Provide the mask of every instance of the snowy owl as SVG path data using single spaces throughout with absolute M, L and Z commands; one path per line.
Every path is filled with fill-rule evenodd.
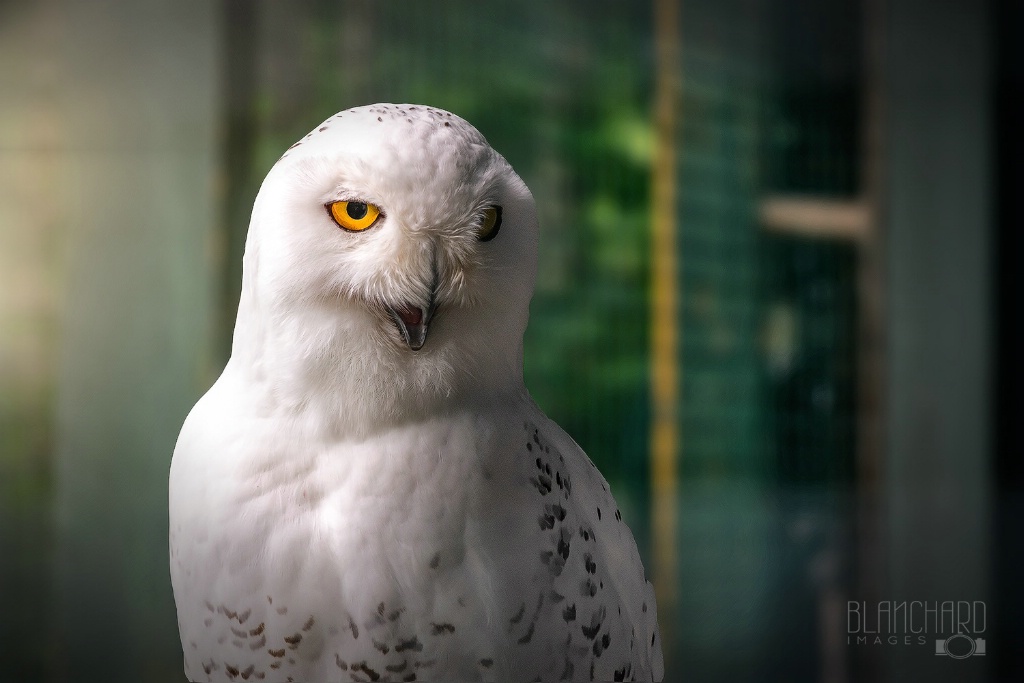
M 537 267 L 538 222 L 533 198 L 522 180 L 472 125 L 451 113 L 425 106 L 380 104 L 342 111 L 291 147 L 271 169 L 255 199 L 243 262 L 243 284 L 230 359 L 218 380 L 186 417 L 170 467 L 170 568 L 187 677 L 192 681 L 661 680 L 663 660 L 652 585 L 646 581 L 637 548 L 602 475 L 575 442 L 534 404 L 522 381 L 522 341 Z

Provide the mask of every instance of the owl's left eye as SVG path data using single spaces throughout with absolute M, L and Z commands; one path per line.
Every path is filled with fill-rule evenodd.
M 340 227 L 348 231 L 361 232 L 373 226 L 380 215 L 379 207 L 369 203 L 356 201 L 338 201 L 327 204 L 327 208 L 333 219 Z
M 478 240 L 482 242 L 490 241 L 496 237 L 500 229 L 502 221 L 502 208 L 497 205 L 492 205 L 484 209 L 481 223 L 476 232 Z

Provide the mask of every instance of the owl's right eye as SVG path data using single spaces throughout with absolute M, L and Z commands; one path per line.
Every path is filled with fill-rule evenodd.
M 329 203 L 326 207 L 335 222 L 343 229 L 353 232 L 360 232 L 368 229 L 375 224 L 380 214 L 380 208 L 370 203 L 355 201 L 338 201 Z

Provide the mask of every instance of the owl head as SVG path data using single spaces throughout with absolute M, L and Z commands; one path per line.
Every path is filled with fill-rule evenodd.
M 377 104 L 343 111 L 325 121 L 286 151 L 264 180 L 253 209 L 243 264 L 243 288 L 233 342 L 232 363 L 254 380 L 264 382 L 279 399 L 292 402 L 333 401 L 340 409 L 394 416 L 426 410 L 448 400 L 471 400 L 478 393 L 518 390 L 522 384 L 522 343 L 536 272 L 538 227 L 534 201 L 524 182 L 471 124 L 447 111 L 417 105 Z

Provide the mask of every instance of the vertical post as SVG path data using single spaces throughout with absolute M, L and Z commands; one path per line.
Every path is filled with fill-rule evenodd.
M 862 5 L 863 63 L 861 110 L 860 184 L 859 193 L 866 212 L 865 228 L 858 241 L 857 298 L 857 378 L 856 481 L 858 500 L 856 508 L 857 543 L 855 599 L 874 604 L 883 597 L 885 584 L 884 541 L 884 511 L 882 492 L 885 458 L 885 365 L 886 361 L 885 262 L 883 213 L 884 133 L 884 55 L 886 0 L 865 0 Z M 858 672 L 870 679 L 881 678 L 883 664 L 880 653 L 871 649 L 858 649 L 853 652 Z
M 679 0 L 654 0 L 654 25 L 656 50 L 655 129 L 656 142 L 652 171 L 653 175 L 651 261 L 652 265 L 651 306 L 651 390 L 652 416 L 651 433 L 654 582 L 659 601 L 662 640 L 667 655 L 671 646 L 677 593 L 677 458 L 680 442 L 678 419 L 680 370 L 678 366 L 679 330 L 677 297 L 678 287 L 677 267 L 676 144 L 680 74 Z

